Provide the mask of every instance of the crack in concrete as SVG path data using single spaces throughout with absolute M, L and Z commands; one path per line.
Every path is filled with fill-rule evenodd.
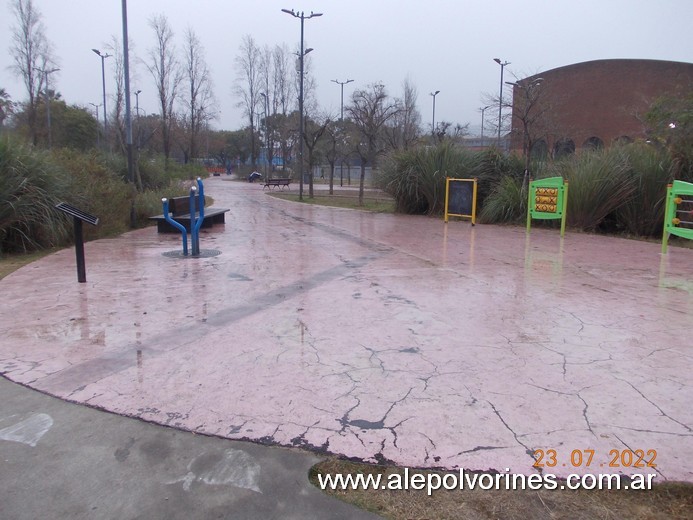
M 587 415 L 589 406 L 587 402 L 580 394 L 579 392 L 575 394 L 582 402 L 584 405 L 584 407 L 582 411 L 582 414 L 588 429 L 593 436 L 597 437 L 596 433 L 594 431 Z
M 617 380 L 627 384 L 635 391 L 646 401 L 658 410 L 662 416 L 681 426 L 689 432 L 693 432 L 693 429 L 684 423 L 683 423 L 672 417 L 662 410 L 661 407 L 652 401 L 642 392 L 631 383 L 629 381 L 618 378 L 614 378 Z
M 403 397 L 393 402 L 380 420 L 376 421 L 371 421 L 363 419 L 349 419 L 349 416 L 354 409 L 358 406 L 358 404 L 349 410 L 339 421 L 342 426 L 342 431 L 349 427 L 355 427 L 362 430 L 381 430 L 385 429 L 390 430 L 394 437 L 394 444 L 396 447 L 397 435 L 395 429 L 408 419 L 404 419 L 393 426 L 386 427 L 384 423 L 390 413 L 396 405 L 407 399 L 410 394 L 414 389 L 412 386 Z
M 517 434 L 504 419 L 493 403 L 487 400 L 488 405 L 490 406 L 494 413 L 505 427 L 513 436 L 518 444 L 525 448 L 525 453 L 530 456 L 533 461 L 537 461 L 534 457 L 535 450 L 531 448 L 522 442 Z
M 500 449 L 505 449 L 510 448 L 507 446 L 477 446 L 472 449 L 463 451 L 457 453 L 458 456 L 461 455 L 473 453 L 481 451 L 488 451 Z
M 655 467 L 653 467 L 647 468 L 653 470 L 660 476 L 665 480 L 669 480 L 668 479 L 665 474 L 661 472 L 659 464 Z M 614 434 L 614 437 L 629 450 L 634 454 L 635 450 L 618 436 L 617 434 Z

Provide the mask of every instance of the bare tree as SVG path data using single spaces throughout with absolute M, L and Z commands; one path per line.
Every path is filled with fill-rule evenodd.
M 28 100 L 26 108 L 28 125 L 30 130 L 32 141 L 35 146 L 38 142 L 37 113 L 40 92 L 45 87 L 44 82 L 47 75 L 44 71 L 54 68 L 56 64 L 51 51 L 51 46 L 45 34 L 45 27 L 41 20 L 42 16 L 34 7 L 32 0 L 13 0 L 11 6 L 17 25 L 13 27 L 12 40 L 10 51 L 14 61 L 12 68 L 16 75 L 21 77 L 28 94 Z
M 117 36 L 112 36 L 110 43 L 105 46 L 114 59 L 113 63 L 114 79 L 116 87 L 115 95 L 113 95 L 112 112 L 110 119 L 115 123 L 116 132 L 109 132 L 109 137 L 111 141 L 115 138 L 117 141 L 117 146 L 123 155 L 127 154 L 125 115 L 124 117 L 125 106 L 124 65 L 123 46 L 120 40 Z M 135 148 L 136 154 L 134 164 L 135 183 L 139 191 L 143 191 L 143 184 L 140 170 L 139 169 L 139 153 L 141 145 L 140 134 L 139 115 L 136 113 L 136 122 L 137 138 L 135 144 Z M 129 49 L 133 50 L 134 46 L 130 41 Z
M 294 83 L 291 81 L 292 69 L 291 57 L 289 49 L 284 45 L 274 47 L 273 56 L 273 98 L 276 105 L 273 110 L 286 116 L 290 109 L 290 105 L 292 100 L 297 94 L 294 88 Z
M 274 125 L 276 118 L 272 116 L 274 109 L 276 112 L 277 101 L 274 94 L 274 87 L 275 73 L 274 66 L 275 62 L 274 55 L 274 50 L 267 46 L 262 50 L 260 69 L 261 82 L 260 101 L 261 106 L 260 111 L 263 115 L 262 131 L 266 152 L 265 158 L 266 164 L 266 176 L 269 178 L 274 156 L 274 148 L 276 137 L 274 130 Z
M 185 78 L 187 90 L 184 100 L 186 107 L 185 124 L 188 132 L 186 160 L 199 156 L 199 137 L 202 130 L 214 116 L 215 99 L 212 82 L 205 58 L 204 49 L 192 28 L 188 28 L 185 35 Z
M 114 58 L 114 67 L 113 67 L 116 90 L 114 97 L 114 103 L 112 103 L 112 116 L 110 119 L 115 122 L 117 143 L 118 148 L 124 155 L 126 152 L 126 134 L 124 116 L 124 70 L 123 47 L 118 37 L 112 36 L 111 41 L 107 46 L 108 51 Z
M 308 157 L 307 162 L 309 174 L 309 197 L 314 198 L 314 176 L 313 171 L 316 164 L 316 147 L 322 139 L 328 126 L 333 118 L 328 115 L 318 115 L 314 117 L 306 117 L 304 124 L 304 142 L 308 151 Z
M 250 35 L 244 35 L 239 49 L 240 53 L 235 59 L 235 66 L 237 75 L 233 91 L 239 98 L 237 106 L 241 108 L 249 123 L 251 144 L 251 164 L 255 168 L 257 160 L 255 132 L 255 119 L 258 105 L 261 101 L 262 79 L 261 73 L 262 61 L 262 52 Z
M 272 77 L 273 85 L 270 103 L 270 110 L 272 114 L 272 130 L 276 134 L 281 150 L 283 164 L 287 164 L 293 145 L 296 141 L 297 130 L 298 126 L 292 123 L 298 119 L 290 117 L 291 107 L 298 94 L 295 83 L 292 79 L 294 72 L 290 51 L 285 45 L 275 47 L 273 54 L 273 70 Z
M 393 149 L 407 149 L 413 146 L 418 141 L 421 131 L 421 115 L 417 107 L 418 93 L 416 88 L 412 83 L 408 77 L 403 83 L 403 97 L 400 103 L 400 109 L 387 126 L 387 130 L 386 134 L 390 145 Z
M 377 157 L 383 150 L 383 130 L 385 125 L 398 114 L 401 105 L 395 100 L 390 100 L 383 84 L 373 84 L 364 89 L 355 91 L 352 95 L 351 104 L 346 108 L 348 115 L 358 132 L 360 138 L 356 140 L 354 148 L 361 160 L 361 171 L 359 191 L 359 205 L 363 205 L 364 186 L 366 165 L 376 166 Z
M 157 92 L 159 98 L 162 130 L 163 151 L 167 163 L 170 156 L 172 144 L 172 129 L 175 122 L 174 106 L 178 95 L 178 89 L 182 79 L 181 70 L 176 55 L 175 45 L 173 40 L 174 34 L 164 14 L 150 18 L 149 23 L 155 34 L 156 44 L 149 52 L 149 62 L 145 64 L 155 81 Z
M 507 134 L 511 129 L 512 114 L 506 109 L 512 107 L 512 97 L 508 87 L 503 90 L 503 99 L 499 99 L 499 94 L 483 93 L 481 101 L 485 106 L 494 107 L 494 110 L 498 110 L 499 102 L 505 110 L 502 111 L 502 118 L 499 123 L 498 117 L 487 118 L 483 127 L 490 129 L 489 134 L 493 135 L 498 133 L 498 124 L 501 124 L 501 134 Z M 501 150 L 504 146 L 496 140 L 496 147 L 497 145 Z
M 542 93 L 541 84 L 544 79 L 536 77 L 530 77 L 512 83 L 513 89 L 512 118 L 517 125 L 513 124 L 513 132 L 522 135 L 517 137 L 522 139 L 522 147 L 525 164 L 523 179 L 523 190 L 527 188 L 529 177 L 530 160 L 535 143 L 546 137 L 549 126 L 547 119 L 547 114 L 550 110 L 549 104 L 541 102 Z

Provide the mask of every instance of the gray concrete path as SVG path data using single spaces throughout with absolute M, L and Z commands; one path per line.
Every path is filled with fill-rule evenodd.
M 308 482 L 308 469 L 320 459 L 305 451 L 260 446 L 256 444 L 209 437 L 147 423 L 59 400 L 0 378 L 0 518 L 5 520 L 52 519 L 211 519 L 221 518 L 254 520 L 357 519 L 377 518 L 321 493 Z

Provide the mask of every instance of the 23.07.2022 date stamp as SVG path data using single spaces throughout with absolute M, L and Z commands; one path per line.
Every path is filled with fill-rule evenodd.
M 532 465 L 536 468 L 568 467 L 579 468 L 599 467 L 618 468 L 656 468 L 657 451 L 653 449 L 646 450 L 638 449 L 633 450 L 627 449 L 622 450 L 614 449 L 610 450 L 607 457 L 595 456 L 595 449 L 575 449 L 569 452 L 561 453 L 554 449 L 535 449 L 534 453 L 535 463 Z

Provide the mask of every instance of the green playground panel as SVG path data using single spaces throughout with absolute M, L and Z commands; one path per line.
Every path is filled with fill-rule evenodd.
M 671 234 L 684 238 L 693 240 L 693 183 L 675 180 L 667 189 L 662 246 L 662 254 L 667 252 L 668 239 Z
M 561 236 L 564 236 L 565 226 L 565 218 L 567 199 L 568 182 L 564 182 L 563 177 L 551 177 L 530 182 L 528 198 L 527 231 L 529 232 L 531 227 L 531 219 L 561 219 Z

